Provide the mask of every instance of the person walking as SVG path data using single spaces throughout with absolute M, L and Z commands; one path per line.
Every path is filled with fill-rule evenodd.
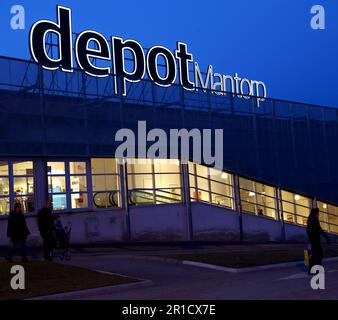
M 311 274 L 311 270 L 313 266 L 318 265 L 322 265 L 323 251 L 321 244 L 321 235 L 326 239 L 327 243 L 330 243 L 330 237 L 325 233 L 321 227 L 319 219 L 319 208 L 313 208 L 310 213 L 307 223 L 307 230 L 308 240 L 311 246 L 311 255 L 309 265 L 309 269 L 308 273 Z
M 41 236 L 43 240 L 43 256 L 45 261 L 52 261 L 53 259 L 54 240 L 55 236 L 55 228 L 54 219 L 52 211 L 52 202 L 48 199 L 45 203 L 44 208 L 40 209 L 37 216 L 38 228 Z
M 14 209 L 10 213 L 8 221 L 7 232 L 7 236 L 10 240 L 12 242 L 12 246 L 8 252 L 7 261 L 9 262 L 13 262 L 13 254 L 17 246 L 20 245 L 22 260 L 22 262 L 28 262 L 26 254 L 26 242 L 27 238 L 30 233 L 26 223 L 25 217 L 22 211 L 21 203 L 18 202 L 14 204 Z

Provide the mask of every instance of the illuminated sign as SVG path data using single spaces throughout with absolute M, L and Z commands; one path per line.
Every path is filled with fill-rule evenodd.
M 153 46 L 146 53 L 141 44 L 134 40 L 129 39 L 125 40 L 118 37 L 111 37 L 111 43 L 101 34 L 95 31 L 87 30 L 80 33 L 73 44 L 72 31 L 72 18 L 71 9 L 61 6 L 57 6 L 57 22 L 46 20 L 37 21 L 30 30 L 30 51 L 35 62 L 41 64 L 43 68 L 50 70 L 60 69 L 66 72 L 74 72 L 74 53 L 77 66 L 87 74 L 94 77 L 106 77 L 114 73 L 115 94 L 126 95 L 126 87 L 128 82 L 137 82 L 142 80 L 147 73 L 148 78 L 159 86 L 168 87 L 178 81 L 183 88 L 190 91 L 201 89 L 205 91 L 210 90 L 219 95 L 230 92 L 239 97 L 248 99 L 252 96 L 257 97 L 257 106 L 267 95 L 267 89 L 264 82 L 239 77 L 236 72 L 233 76 L 214 73 L 212 65 L 208 66 L 206 74 L 201 72 L 198 63 L 194 61 L 192 54 L 188 52 L 188 45 L 182 42 L 177 42 L 177 47 L 174 53 L 162 46 Z M 49 32 L 57 37 L 58 45 L 58 58 L 49 56 L 46 49 L 46 39 Z M 132 56 L 132 68 L 126 66 L 126 53 Z M 164 63 L 165 72 L 160 70 L 160 58 Z M 189 76 L 192 65 L 194 80 Z

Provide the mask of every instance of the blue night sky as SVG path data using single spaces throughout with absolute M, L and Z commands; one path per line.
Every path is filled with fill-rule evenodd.
M 88 29 L 96 30 L 108 37 L 112 35 L 136 40 L 144 46 L 163 45 L 174 50 L 178 40 L 186 42 L 189 50 L 204 71 L 209 64 L 214 65 L 214 71 L 224 74 L 231 74 L 238 72 L 239 76 L 266 82 L 269 97 L 332 106 L 338 106 L 338 0 L 216 0 L 210 1 L 194 0 L 149 1 L 145 0 L 113 1 L 109 0 L 81 1 L 46 0 L 42 1 L 22 0 L 2 0 L 0 4 L 0 26 L 1 36 L 0 55 L 29 59 L 28 35 L 31 24 L 40 19 L 48 19 L 56 21 L 56 4 L 72 7 L 73 19 L 73 31 L 78 32 Z M 26 12 L 26 30 L 12 30 L 10 26 L 10 7 L 16 4 L 24 5 Z M 317 4 L 324 6 L 326 17 L 326 30 L 313 30 L 310 26 L 311 15 L 310 8 Z

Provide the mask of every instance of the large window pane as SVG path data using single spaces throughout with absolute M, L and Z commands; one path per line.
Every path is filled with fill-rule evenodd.
M 200 165 L 201 164 L 196 164 L 196 171 L 197 175 L 198 175 L 202 177 L 208 178 L 209 174 L 208 175 L 209 170 L 208 167 Z
M 0 176 L 8 176 L 9 172 L 9 168 L 8 163 L 7 161 L 0 161 Z
M 32 212 L 36 211 L 35 210 L 34 200 L 33 196 L 16 196 L 14 202 L 16 203 L 20 203 L 22 208 L 23 212 L 27 213 Z
M 9 197 L 3 197 L 5 198 L 0 198 L 0 215 L 7 214 L 8 214 L 10 210 L 10 206 Z
M 332 205 L 328 205 L 328 221 L 330 225 L 329 227 L 331 232 L 338 233 L 338 207 Z
M 70 184 L 71 192 L 83 192 L 87 191 L 87 177 L 85 176 L 71 176 L 70 179 Z
M 118 188 L 118 176 L 116 175 L 96 175 L 92 176 L 92 186 L 94 191 L 100 191 L 113 190 L 117 190 Z
M 156 203 L 158 204 L 162 204 L 180 202 L 181 200 L 181 191 L 182 190 L 173 188 L 174 189 L 166 190 L 158 190 L 158 188 L 155 192 L 156 198 Z
M 71 194 L 71 205 L 72 209 L 88 208 L 88 198 L 86 193 L 78 193 L 76 194 Z
M 155 177 L 155 188 L 176 188 L 174 189 L 180 188 L 181 181 L 180 180 L 180 175 L 178 174 L 156 174 Z
M 56 210 L 63 210 L 67 209 L 67 196 L 64 194 L 53 194 L 52 197 L 53 209 Z
M 127 163 L 127 169 L 128 173 L 151 173 L 152 171 L 152 160 L 150 159 L 134 159 L 132 160 L 128 160 Z
M 241 200 L 242 210 L 260 215 L 269 217 L 275 219 L 277 218 L 275 192 L 275 188 L 255 181 L 243 178 L 239 178 L 240 186 L 240 194 Z
M 70 162 L 69 165 L 70 174 L 85 174 L 86 172 L 86 163 L 84 162 Z
M 66 192 L 66 178 L 63 176 L 51 176 L 47 179 L 49 179 L 49 192 L 52 193 L 62 193 Z
M 92 174 L 118 174 L 118 164 L 116 159 L 110 158 L 95 158 L 91 159 L 91 168 Z
M 47 164 L 48 174 L 55 175 L 64 175 L 65 173 L 65 163 L 63 162 L 48 162 Z
M 307 222 L 307 219 L 309 215 L 311 208 L 311 199 L 288 191 L 282 190 L 282 201 L 284 220 L 291 223 L 295 223 L 306 226 Z
M 154 159 L 154 172 L 157 173 L 179 173 L 180 171 L 180 164 L 179 160 L 171 159 L 165 160 L 167 159 Z
M 13 162 L 13 174 L 16 175 L 33 175 L 33 162 L 31 161 L 25 161 L 23 162 Z
M 115 207 L 119 206 L 119 192 L 117 191 L 111 191 L 109 192 L 98 192 L 93 194 L 93 198 L 94 206 L 97 208 L 104 208 Z
M 143 175 L 142 174 L 139 174 L 135 175 L 128 175 L 128 188 L 131 189 L 153 189 L 153 179 L 151 174 L 147 174 Z
M 9 195 L 9 179 L 7 178 L 0 178 L 0 196 Z
M 34 186 L 33 177 L 22 177 L 18 178 L 14 178 L 14 190 L 15 194 L 20 195 L 29 194 L 33 194 L 34 192 Z

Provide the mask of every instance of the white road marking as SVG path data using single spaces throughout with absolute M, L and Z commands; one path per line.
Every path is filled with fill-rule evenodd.
M 303 272 L 301 273 L 294 274 L 286 277 L 285 277 L 277 279 L 277 281 L 287 280 L 302 279 L 308 278 L 310 277 L 307 273 Z
M 303 273 L 298 273 L 285 277 L 277 279 L 276 281 L 292 280 L 297 279 L 304 279 L 312 277 L 305 272 L 301 272 Z M 325 272 L 327 273 L 333 273 L 338 272 L 338 269 L 333 269 L 335 270 L 329 270 Z

